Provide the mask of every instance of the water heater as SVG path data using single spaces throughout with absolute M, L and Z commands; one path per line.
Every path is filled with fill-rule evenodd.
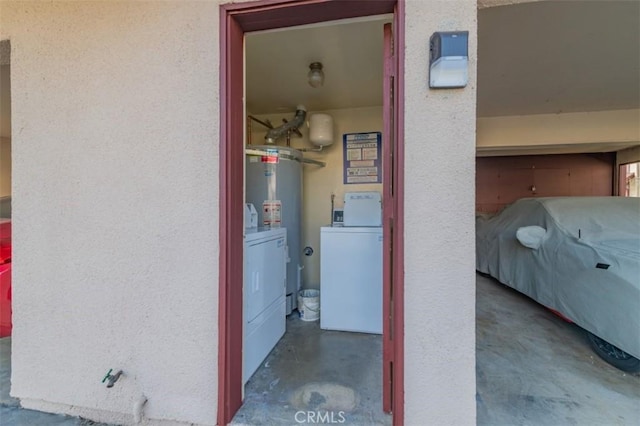
M 257 226 L 267 226 L 273 218 L 272 213 L 269 209 L 274 205 L 278 206 L 278 223 L 270 226 L 280 226 L 287 229 L 288 256 L 290 260 L 287 264 L 286 283 L 287 315 L 297 307 L 297 293 L 302 286 L 300 273 L 302 266 L 302 153 L 294 149 L 278 146 L 258 146 L 252 145 L 248 148 L 262 154 L 246 154 L 246 202 L 255 205 L 258 215 Z

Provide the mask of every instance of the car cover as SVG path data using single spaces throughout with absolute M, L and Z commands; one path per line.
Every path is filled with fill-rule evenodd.
M 499 213 L 491 217 L 479 215 L 476 220 L 476 267 L 478 271 L 489 274 L 503 283 L 529 296 L 540 303 L 559 312 L 580 326 L 637 358 L 640 358 L 640 199 L 620 197 L 552 197 L 520 199 Z

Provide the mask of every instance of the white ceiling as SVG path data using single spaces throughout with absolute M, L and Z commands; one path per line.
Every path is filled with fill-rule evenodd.
M 640 104 L 640 1 L 546 1 L 483 9 L 478 12 L 478 88 L 477 99 L 478 115 L 482 117 L 491 116 L 592 111 L 638 108 Z
M 506 0 L 484 0 L 478 12 L 478 117 L 640 108 L 640 1 L 546 1 L 489 7 Z M 360 21 L 332 25 L 300 27 L 271 32 L 249 34 L 246 39 L 247 108 L 253 114 L 293 111 L 296 104 L 304 103 L 310 111 L 381 105 L 382 45 L 382 21 Z M 314 89 L 306 83 L 309 62 L 320 61 L 325 65 L 326 81 L 322 88 Z
M 383 25 L 391 20 L 391 16 L 372 19 L 354 19 L 334 22 L 330 25 L 325 24 L 299 27 L 291 29 L 253 33 L 246 36 L 246 76 L 247 110 L 253 114 L 271 113 L 279 111 L 294 111 L 297 104 L 304 104 L 308 110 L 323 110 L 382 105 Z M 322 62 L 325 75 L 324 86 L 313 89 L 306 80 L 311 62 Z

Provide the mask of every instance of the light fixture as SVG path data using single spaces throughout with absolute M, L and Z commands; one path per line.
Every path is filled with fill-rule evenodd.
M 466 87 L 468 80 L 468 31 L 458 31 L 454 32 L 435 32 L 430 39 L 430 67 L 429 86 L 432 88 L 455 88 Z
M 308 82 L 310 86 L 316 88 L 322 86 L 324 82 L 324 72 L 322 71 L 323 67 L 322 63 L 318 62 L 314 62 L 309 65 Z

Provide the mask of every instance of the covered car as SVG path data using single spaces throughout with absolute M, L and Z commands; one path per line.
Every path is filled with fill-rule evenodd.
M 640 371 L 640 199 L 617 197 L 552 197 L 520 199 L 492 217 L 478 216 L 476 222 L 476 266 L 478 270 L 523 293 L 587 330 L 590 344 L 597 354 L 611 364 L 625 371 Z

